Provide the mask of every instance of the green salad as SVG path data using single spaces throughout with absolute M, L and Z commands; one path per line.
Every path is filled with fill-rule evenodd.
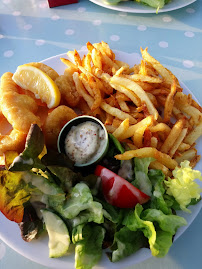
M 164 7 L 164 5 L 165 5 L 169 2 L 171 1 L 169 0 L 134 0 L 134 1 L 144 5 L 149 6 L 158 10 L 159 9 Z M 121 2 L 126 0 L 104 0 L 105 3 L 111 5 L 116 5 Z
M 117 154 L 122 153 L 128 149 L 111 135 L 109 135 L 109 150 L 100 163 L 87 168 L 76 168 L 73 162 L 64 155 L 57 152 L 44 150 L 44 140 L 43 133 L 37 125 L 32 125 L 28 135 L 24 151 L 19 155 L 13 151 L 5 154 L 5 166 L 0 169 L 1 178 L 0 183 L 0 210 L 10 220 L 18 223 L 23 240 L 29 242 L 33 240 L 39 240 L 42 234 L 47 233 L 49 237 L 49 258 L 58 258 L 69 253 L 73 250 L 75 257 L 75 268 L 89 269 L 99 263 L 104 248 L 111 262 L 117 262 L 127 257 L 142 248 L 149 248 L 153 256 L 162 257 L 167 254 L 173 242 L 174 236 L 179 228 L 187 224 L 185 219 L 176 214 L 177 210 L 189 211 L 188 206 L 195 204 L 201 199 L 200 194 L 201 190 L 195 179 L 202 180 L 201 172 L 191 169 L 187 160 L 174 170 L 172 179 L 165 177 L 161 170 L 149 169 L 149 163 L 155 159 L 149 158 L 137 158 L 127 161 L 120 161 L 113 158 Z

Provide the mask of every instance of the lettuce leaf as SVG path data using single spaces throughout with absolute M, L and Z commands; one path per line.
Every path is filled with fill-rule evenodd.
M 10 164 L 9 170 L 13 172 L 16 171 L 24 171 L 29 170 L 33 168 L 38 168 L 45 169 L 45 167 L 42 163 L 40 159 L 38 157 L 43 150 L 44 148 L 44 138 L 43 134 L 41 130 L 37 124 L 32 124 L 27 135 L 24 151 L 16 157 L 11 165 Z
M 134 158 L 135 168 L 134 167 L 135 173 L 135 180 L 131 183 L 134 185 L 139 189 L 146 194 L 150 196 L 152 195 L 152 184 L 148 176 L 148 170 L 150 163 L 155 159 L 151 158 Z
M 165 176 L 161 170 L 150 169 L 148 175 L 149 178 L 152 184 L 152 194 L 150 202 L 148 207 L 161 210 L 164 214 L 172 214 L 171 206 L 174 204 L 168 204 L 165 199 L 165 186 L 164 184 Z
M 104 223 L 103 210 L 102 206 L 99 202 L 93 201 L 93 197 L 89 188 L 85 183 L 81 182 L 82 183 L 77 183 L 73 188 L 70 194 L 70 195 L 62 205 L 56 208 L 63 217 L 68 219 L 72 219 L 78 216 L 80 212 L 84 211 L 84 210 L 88 212 L 89 221 L 93 221 L 97 223 Z
M 167 194 L 173 196 L 180 206 L 181 209 L 187 212 L 191 212 L 190 211 L 187 207 L 192 201 L 194 199 L 199 200 L 200 198 L 200 194 L 202 190 L 198 184 L 193 180 L 198 179 L 202 181 L 201 171 L 194 170 L 190 167 L 189 162 L 190 161 L 185 161 L 180 164 L 180 167 L 176 167 L 173 171 L 173 179 L 167 178 L 169 179 L 164 181 L 164 182 L 167 187 Z
M 19 223 L 22 221 L 24 213 L 24 203 L 28 201 L 30 198 L 30 189 L 28 185 L 24 183 L 22 179 L 22 175 L 20 172 L 16 173 L 14 173 L 10 172 L 6 170 L 4 171 L 0 171 L 0 211 L 10 220 Z
M 159 210 L 155 209 L 148 209 L 143 212 L 143 207 L 138 203 L 135 208 L 135 212 L 130 212 L 130 214 L 124 219 L 123 223 L 132 231 L 142 231 L 147 239 L 148 238 L 149 245 L 153 256 L 162 257 L 166 255 L 169 249 L 172 244 L 172 236 L 176 233 L 177 229 L 183 225 L 186 225 L 186 222 L 184 218 L 174 215 L 166 215 Z
M 115 233 L 113 246 L 112 247 L 113 251 L 110 258 L 112 262 L 116 262 L 134 253 L 141 248 L 147 246 L 147 241 L 145 237 L 141 231 L 132 231 L 128 228 L 126 226 L 122 228 L 117 232 Z
M 73 229 L 72 236 L 72 241 L 75 245 L 76 243 L 75 252 L 75 268 L 78 269 L 90 269 L 99 262 L 100 259 L 102 255 L 102 245 L 105 233 L 105 231 L 103 227 L 96 225 L 92 225 L 88 224 L 86 225 L 80 225 Z

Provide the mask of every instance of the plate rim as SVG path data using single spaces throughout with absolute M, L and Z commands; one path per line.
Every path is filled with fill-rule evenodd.
M 140 7 L 139 8 L 131 7 L 130 4 L 127 8 L 127 2 L 129 1 L 125 1 L 121 2 L 121 7 L 118 3 L 118 5 L 110 5 L 103 2 L 101 1 L 103 0 L 88 0 L 91 2 L 95 4 L 104 8 L 105 8 L 121 12 L 133 13 L 142 14 L 157 14 L 156 9 L 151 7 L 142 5 L 138 3 L 133 3 L 136 4 Z M 162 13 L 169 12 L 183 8 L 197 1 L 198 0 L 189 0 L 189 2 L 179 5 L 178 2 L 176 6 L 169 8 L 169 3 L 164 6 L 163 8 L 158 10 L 158 13 Z M 175 0 L 170 0 L 173 1 Z M 171 3 L 173 4 L 172 1 Z

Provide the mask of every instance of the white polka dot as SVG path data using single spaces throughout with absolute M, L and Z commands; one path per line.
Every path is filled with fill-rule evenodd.
M 0 260 L 5 256 L 6 250 L 6 249 L 5 245 L 1 242 L 0 243 Z
M 32 25 L 30 24 L 26 24 L 25 26 L 24 24 L 24 29 L 27 30 L 28 30 L 32 29 Z
M 3 0 L 4 5 L 5 4 L 8 4 L 12 1 L 10 0 Z
M 183 64 L 186 68 L 192 68 L 194 65 L 195 64 L 191 61 L 189 60 L 185 60 L 184 59 Z
M 144 25 L 140 25 L 136 28 L 140 31 L 144 31 L 148 28 Z
M 56 15 L 54 15 L 50 18 L 54 21 L 61 19 L 60 18 L 60 16 Z
M 66 35 L 73 35 L 74 34 L 74 30 L 72 29 L 67 29 L 65 32 Z
M 45 40 L 36 40 L 35 43 L 37 46 L 40 46 L 45 44 Z
M 13 14 L 13 16 L 20 16 L 21 14 L 21 12 L 19 11 L 15 11 L 11 14 Z
M 86 8 L 82 7 L 81 7 L 76 10 L 80 13 L 82 13 L 86 11 Z
M 12 50 L 8 50 L 4 52 L 4 57 L 10 58 L 11 57 L 15 54 L 14 53 Z
M 188 8 L 187 7 L 186 12 L 191 14 L 196 12 L 195 11 L 193 8 Z
M 102 21 L 100 20 L 94 20 L 93 23 L 93 25 L 101 25 Z
M 167 48 L 168 46 L 168 42 L 164 41 L 160 41 L 159 44 L 160 47 L 163 48 Z
M 120 12 L 118 15 L 122 17 L 126 17 L 127 16 L 127 12 Z
M 173 19 L 169 16 L 164 16 L 163 19 L 164 22 L 171 22 L 172 20 Z
M 0 34 L 0 39 L 3 39 L 4 37 L 4 35 Z
M 41 8 L 45 8 L 49 7 L 48 2 L 43 2 L 39 4 L 40 9 Z
M 119 41 L 120 37 L 117 35 L 112 35 L 111 37 L 110 35 L 110 40 L 115 41 Z
M 188 31 L 183 34 L 187 37 L 194 37 L 196 35 L 192 32 Z

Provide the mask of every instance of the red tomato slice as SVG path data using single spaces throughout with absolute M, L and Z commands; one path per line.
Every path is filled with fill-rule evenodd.
M 114 206 L 121 208 L 133 208 L 138 203 L 142 204 L 147 202 L 150 198 L 150 197 L 138 189 L 129 182 L 123 178 L 119 176 L 110 170 L 100 165 L 98 165 L 95 171 L 95 175 L 101 177 L 103 194 L 104 194 L 106 201 Z

